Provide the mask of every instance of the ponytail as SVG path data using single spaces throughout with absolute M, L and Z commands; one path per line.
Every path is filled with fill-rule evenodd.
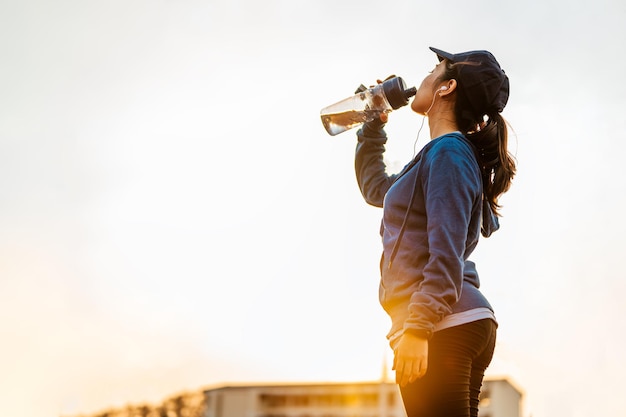
M 506 122 L 499 112 L 494 112 L 494 114 L 488 115 L 488 119 L 480 130 L 477 131 L 465 132 L 467 138 L 475 145 L 477 152 L 477 158 L 481 170 L 483 185 L 483 193 L 493 212 L 498 216 L 500 206 L 498 202 L 499 197 L 504 193 L 509 190 L 513 178 L 516 172 L 516 165 L 514 160 L 508 149 L 508 133 Z

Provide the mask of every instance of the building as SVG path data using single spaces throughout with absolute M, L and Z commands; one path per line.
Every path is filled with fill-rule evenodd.
M 359 382 L 354 383 L 284 384 L 275 384 L 224 386 L 204 391 L 206 406 L 205 417 L 406 417 L 397 385 L 390 382 Z M 506 379 L 498 379 L 484 381 L 479 412 L 481 417 L 521 417 L 521 407 L 522 393 Z
M 479 413 L 480 417 L 521 417 L 522 400 L 523 396 L 522 392 L 507 379 L 489 379 L 484 381 L 481 391 L 481 400 L 479 406 Z

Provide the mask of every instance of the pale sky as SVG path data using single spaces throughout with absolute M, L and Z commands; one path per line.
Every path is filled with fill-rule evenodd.
M 621 374 L 626 373 L 625 276 L 622 265 L 626 250 L 626 180 L 623 170 L 626 147 L 626 82 L 623 77 L 626 4 L 622 0 L 576 1 L 557 0 L 452 2 L 378 1 L 128 0 L 124 1 L 26 0 L 0 3 L 0 406 L 7 417 L 50 417 L 91 413 L 131 403 L 158 402 L 175 393 L 228 383 L 378 380 L 390 355 L 385 338 L 390 323 L 377 302 L 380 210 L 364 204 L 353 174 L 354 130 L 330 138 L 321 125 L 318 110 L 351 94 L 357 86 L 395 73 L 416 86 L 437 61 L 429 45 L 453 52 L 484 48 L 493 52 L 511 79 L 511 97 L 504 114 L 515 130 L 510 143 L 520 169 L 510 192 L 503 198 L 502 230 L 480 243 L 475 255 L 485 292 L 495 307 L 500 326 L 496 357 L 487 375 L 510 377 L 525 393 L 524 417 L 626 415 Z M 391 116 L 387 159 L 397 169 L 410 159 L 421 118 L 404 107 Z M 419 134 L 418 149 L 430 139 L 427 127 Z

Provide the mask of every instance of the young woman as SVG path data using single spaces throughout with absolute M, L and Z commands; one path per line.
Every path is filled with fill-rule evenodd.
M 387 336 L 394 353 L 394 368 L 408 417 L 477 417 L 480 390 L 485 370 L 491 361 L 495 346 L 497 322 L 491 305 L 479 290 L 479 279 L 474 263 L 468 260 L 481 235 L 487 237 L 498 228 L 498 197 L 508 190 L 515 173 L 515 164 L 507 149 L 507 127 L 501 113 L 508 100 L 510 81 L 492 54 L 485 50 L 451 54 L 431 47 L 440 62 L 421 84 L 411 104 L 412 111 L 428 117 L 431 140 L 400 173 L 388 175 L 383 159 L 387 138 L 384 129 L 387 116 L 365 124 L 358 132 L 355 165 L 358 184 L 367 203 L 384 209 L 381 230 L 383 249 L 381 263 L 380 302 L 391 318 L 392 326 Z

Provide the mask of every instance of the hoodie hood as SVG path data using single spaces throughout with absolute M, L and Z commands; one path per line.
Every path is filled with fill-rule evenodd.
M 498 230 L 500 226 L 498 218 L 493 211 L 487 200 L 483 198 L 482 212 L 481 233 L 483 237 L 487 238 L 491 236 L 491 234 Z

